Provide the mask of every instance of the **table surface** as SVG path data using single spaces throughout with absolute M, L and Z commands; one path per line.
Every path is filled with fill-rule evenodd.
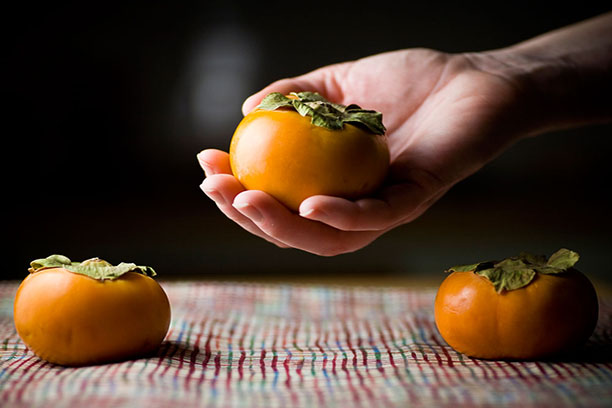
M 12 319 L 12 304 L 18 282 L 0 282 L 0 406 L 122 407 L 219 406 L 227 407 L 376 406 L 612 406 L 612 297 L 608 291 L 600 291 L 600 316 L 597 329 L 585 347 L 577 355 L 552 361 L 489 361 L 473 359 L 456 352 L 447 345 L 436 330 L 433 315 L 433 304 L 436 286 L 422 281 L 419 285 L 367 286 L 326 283 L 258 282 L 163 281 L 162 285 L 170 298 L 173 316 L 168 336 L 155 356 L 119 363 L 77 368 L 66 368 L 43 362 L 27 350 L 16 334 Z

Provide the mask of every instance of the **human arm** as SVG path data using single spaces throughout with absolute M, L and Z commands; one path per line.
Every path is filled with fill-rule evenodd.
M 491 74 L 515 79 L 522 86 L 524 95 L 522 103 L 526 105 L 524 119 L 530 119 L 530 134 L 538 134 L 548 131 L 594 123 L 611 121 L 612 117 L 612 26 L 612 11 L 600 16 L 549 32 L 509 47 L 482 53 L 465 53 L 466 57 L 472 59 L 477 68 Z
M 472 174 L 521 138 L 560 128 L 610 120 L 612 116 L 610 93 L 612 65 L 612 13 L 546 34 L 508 48 L 480 53 L 449 54 L 423 49 L 402 50 L 326 67 L 298 77 L 275 82 L 246 100 L 242 108 L 245 114 L 254 108 L 266 94 L 274 91 L 284 93 L 303 90 L 318 91 L 333 101 L 344 104 L 354 103 L 383 112 L 391 154 L 391 167 L 387 182 L 377 195 L 353 201 L 327 196 L 313 196 L 302 202 L 299 214 L 294 214 L 264 192 L 244 189 L 231 174 L 227 153 L 216 150 L 205 150 L 197 156 L 207 176 L 201 187 L 227 216 L 249 231 L 282 247 L 293 247 L 321 255 L 334 255 L 359 249 L 391 229 L 416 219 L 456 183 Z

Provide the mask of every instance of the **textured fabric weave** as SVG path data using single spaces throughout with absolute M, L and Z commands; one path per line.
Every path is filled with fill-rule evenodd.
M 171 300 L 173 316 L 170 331 L 156 356 L 121 363 L 79 368 L 66 368 L 43 362 L 28 351 L 16 334 L 12 319 L 12 305 L 17 283 L 9 282 L 0 285 L 0 407 L 185 407 L 207 406 L 230 407 L 291 407 L 314 406 L 328 407 L 443 406 L 612 406 L 612 366 L 610 355 L 612 344 L 612 299 L 600 296 L 601 309 L 598 329 L 579 356 L 560 361 L 510 362 L 476 360 L 457 353 L 446 344 L 435 328 L 433 316 L 434 289 L 354 288 L 350 287 L 184 282 L 162 283 Z

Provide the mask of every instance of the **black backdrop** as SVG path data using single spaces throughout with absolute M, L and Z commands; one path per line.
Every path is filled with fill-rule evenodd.
M 562 4 L 541 2 L 496 2 L 485 7 L 457 2 L 333 2 L 192 2 L 63 2 L 38 6 L 29 4 L 5 9 L 5 100 L 4 157 L 5 175 L 5 239 L 8 243 L 2 279 L 22 279 L 30 260 L 59 252 L 79 261 L 96 255 L 112 262 L 129 261 L 151 265 L 164 277 L 282 274 L 315 276 L 321 274 L 436 274 L 452 264 L 510 255 L 522 250 L 549 253 L 563 245 L 582 252 L 582 269 L 600 279 L 612 279 L 607 257 L 610 249 L 610 168 L 607 164 L 612 134 L 610 125 L 594 126 L 551 134 L 522 142 L 474 176 L 458 185 L 422 218 L 391 233 L 359 252 L 326 259 L 294 250 L 281 250 L 244 232 L 225 218 L 198 188 L 202 175 L 194 155 L 206 146 L 227 149 L 233 129 L 241 117 L 240 106 L 245 97 L 274 80 L 303 73 L 320 66 L 390 50 L 412 47 L 428 47 L 450 52 L 475 51 L 506 46 L 538 34 L 607 11 L 588 2 Z

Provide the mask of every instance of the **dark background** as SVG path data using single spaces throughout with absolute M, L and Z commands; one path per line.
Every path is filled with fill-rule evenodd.
M 413 276 L 443 276 L 442 271 L 451 265 L 512 255 L 524 250 L 546 254 L 564 246 L 581 252 L 580 268 L 596 280 L 612 281 L 610 262 L 610 155 L 612 126 L 600 125 L 553 133 L 521 142 L 480 172 L 457 186 L 421 218 L 388 234 L 361 251 L 329 259 L 290 249 L 279 249 L 251 235 L 224 217 L 199 189 L 203 176 L 194 155 L 207 146 L 225 149 L 241 116 L 240 106 L 246 97 L 276 79 L 300 74 L 321 66 L 400 48 L 427 47 L 449 52 L 476 51 L 506 46 L 538 34 L 607 11 L 588 2 L 493 2 L 488 6 L 452 2 L 353 2 L 339 3 L 200 1 L 167 3 L 133 2 L 123 4 L 82 2 L 16 6 L 4 10 L 6 73 L 4 147 L 6 220 L 3 279 L 22 279 L 31 260 L 59 252 L 79 261 L 96 255 L 113 263 L 124 261 L 153 266 L 163 278 L 191 276 L 204 278 L 319 277 L 401 279 Z

